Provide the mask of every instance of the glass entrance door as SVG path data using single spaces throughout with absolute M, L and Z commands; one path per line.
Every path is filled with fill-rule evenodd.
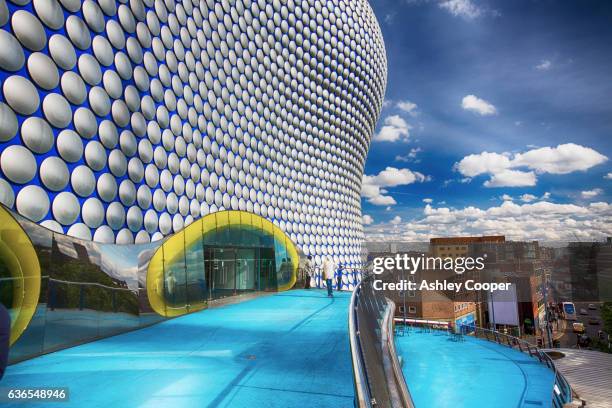
M 247 292 L 276 290 L 277 283 L 274 250 L 269 248 L 222 247 L 206 246 L 204 252 L 204 277 L 207 291 L 206 295 L 208 300 L 221 298 Z
M 256 250 L 252 248 L 237 248 L 235 251 L 236 259 L 235 257 L 236 273 L 236 290 L 238 293 L 252 291 L 256 290 L 255 283 L 256 285 L 256 276 L 257 272 L 256 267 Z
M 236 288 L 236 254 L 234 249 L 220 248 L 214 247 L 210 247 L 205 249 L 205 271 L 209 289 L 209 299 L 216 299 L 234 295 Z
M 277 287 L 277 280 L 274 249 L 270 248 L 260 248 L 259 251 L 259 290 L 266 291 L 276 291 Z

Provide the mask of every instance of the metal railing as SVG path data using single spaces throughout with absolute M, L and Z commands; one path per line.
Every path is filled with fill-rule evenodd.
M 531 344 L 526 341 L 513 336 L 480 327 L 460 325 L 459 328 L 462 333 L 468 327 L 475 337 L 481 338 L 502 345 L 504 345 L 527 354 L 532 357 L 538 359 L 540 363 L 544 364 L 553 371 L 555 380 L 552 392 L 552 406 L 555 408 L 561 408 L 567 403 L 572 401 L 572 391 L 570 385 L 563 375 L 559 372 L 550 356 L 536 346 Z
M 349 310 L 349 335 L 353 368 L 355 395 L 355 406 L 361 408 L 389 407 L 394 408 L 414 408 L 395 350 L 393 323 L 394 304 L 372 288 L 372 276 L 366 276 L 357 286 L 352 295 Z

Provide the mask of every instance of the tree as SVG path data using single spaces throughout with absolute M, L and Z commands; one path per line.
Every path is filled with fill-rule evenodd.
M 603 323 L 603 328 L 606 333 L 611 334 L 612 334 L 612 302 L 604 302 L 604 303 L 601 308 L 601 316 Z

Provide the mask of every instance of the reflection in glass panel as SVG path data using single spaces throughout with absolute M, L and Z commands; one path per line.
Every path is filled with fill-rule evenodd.
M 242 292 L 255 290 L 256 272 L 256 250 L 251 248 L 242 248 L 236 250 L 237 267 L 237 290 Z
M 224 211 L 209 215 L 193 223 L 184 230 L 184 236 L 177 235 L 167 240 L 159 251 L 152 257 L 147 276 L 152 281 L 159 279 L 172 286 L 172 291 L 167 290 L 161 295 L 149 293 L 153 298 L 152 305 L 157 312 L 166 316 L 174 316 L 206 307 L 208 301 L 255 291 L 268 291 L 287 290 L 295 283 L 298 254 L 295 247 L 282 231 L 268 221 L 252 214 L 238 211 Z M 187 300 L 177 296 L 176 287 L 183 284 L 187 289 Z M 159 276 L 158 263 L 164 263 L 163 278 Z M 185 280 L 180 280 L 179 273 L 182 267 L 186 269 Z M 149 285 L 148 290 L 153 293 L 156 287 Z M 181 255 L 187 261 L 185 266 L 180 259 Z
M 190 245 L 186 252 L 186 280 L 187 304 L 194 305 L 203 302 L 207 299 L 207 283 L 204 272 L 204 256 L 202 242 L 197 242 L 191 245 Z
M 164 267 L 164 294 L 165 298 L 168 302 L 168 307 L 181 309 L 187 304 L 186 287 L 185 252 L 182 245 L 180 252 L 173 256 L 169 254 L 165 256 Z M 177 237 L 182 239 L 182 236 Z M 177 241 L 182 243 L 182 240 Z
M 15 323 L 11 329 L 12 345 L 9 358 L 12 363 L 41 354 L 155 323 L 166 317 L 177 316 L 205 308 L 211 300 L 258 291 L 288 290 L 294 282 L 297 253 L 294 246 L 282 232 L 267 220 L 252 214 L 236 211 L 216 213 L 196 221 L 182 231 L 162 241 L 138 245 L 101 244 L 56 233 L 0 207 L 0 300 L 9 310 Z
M 160 316 L 152 312 L 145 290 L 143 297 L 139 295 L 140 282 L 144 282 L 149 261 L 161 243 L 119 246 L 85 241 L 53 232 L 0 207 L 0 217 L 4 222 L 0 222 L 0 237 L 6 237 L 15 247 L 12 252 L 23 253 L 30 247 L 33 251 L 29 257 L 39 263 L 42 276 L 19 280 L 25 282 L 25 294 L 31 293 L 29 282 L 38 279 L 39 291 L 34 305 L 32 318 L 11 347 L 9 358 L 11 363 L 36 356 L 42 353 L 56 350 L 140 327 L 160 320 Z M 6 264 L 8 257 L 0 255 L 0 300 L 4 305 L 11 301 L 5 293 L 13 283 L 1 278 L 8 272 L 1 266 Z M 17 230 L 18 226 L 25 235 L 17 240 L 12 237 Z M 7 224 L 11 219 L 15 224 L 11 227 Z

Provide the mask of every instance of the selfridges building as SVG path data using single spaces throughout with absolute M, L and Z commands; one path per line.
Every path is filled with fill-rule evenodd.
M 225 210 L 238 210 L 264 217 L 285 233 L 300 251 L 318 260 L 326 254 L 350 266 L 360 263 L 362 232 L 360 193 L 364 162 L 383 100 L 386 83 L 386 58 L 382 34 L 367 0 L 181 0 L 0 0 L 0 75 L 2 82 L 0 105 L 0 200 L 8 209 L 55 232 L 86 241 L 110 244 L 145 244 L 175 234 L 202 217 Z M 346 285 L 351 288 L 355 279 L 349 278 Z

